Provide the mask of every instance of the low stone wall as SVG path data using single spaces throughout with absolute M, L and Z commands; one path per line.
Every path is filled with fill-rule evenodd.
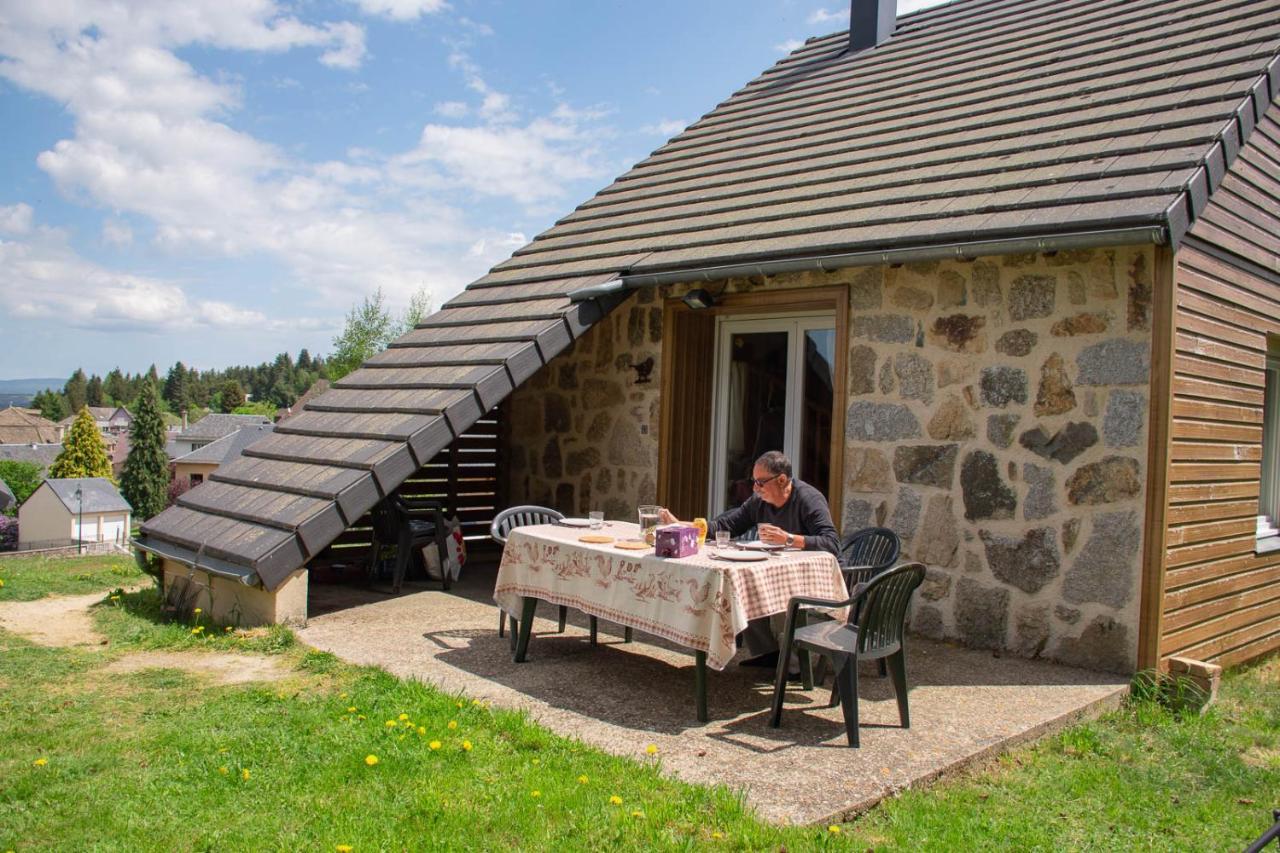
M 260 587 L 253 587 L 166 559 L 163 566 L 163 586 L 166 600 L 188 613 L 195 607 L 200 607 L 205 618 L 214 624 L 238 627 L 251 627 L 274 624 L 305 625 L 307 616 L 308 574 L 305 569 L 296 571 L 275 591 L 270 592 Z
M 7 551 L 0 552 L 0 559 L 15 557 L 28 557 L 35 556 L 57 558 L 111 554 L 129 555 L 133 552 L 129 548 L 113 542 L 86 542 L 80 548 L 75 544 L 54 547 Z
M 985 258 L 729 280 L 727 293 L 844 284 L 849 294 L 847 409 L 840 425 L 846 439 L 843 506 L 832 509 L 845 532 L 876 523 L 891 527 L 904 539 L 904 554 L 931 566 L 913 613 L 913 629 L 925 635 L 1106 669 L 1129 670 L 1135 665 L 1146 465 L 1153 250 L 1149 246 Z M 511 478 L 512 502 L 529 501 L 578 512 L 602 507 L 610 517 L 629 518 L 637 504 L 654 499 L 660 407 L 662 301 L 698 284 L 639 291 L 512 396 Z

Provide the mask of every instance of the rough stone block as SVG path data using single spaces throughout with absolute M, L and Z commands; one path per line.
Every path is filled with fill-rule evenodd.
M 1047 518 L 1059 511 L 1056 501 L 1056 483 L 1054 471 L 1050 468 L 1028 463 L 1023 463 L 1023 479 L 1029 487 L 1023 507 L 1025 519 L 1029 521 Z
M 1063 586 L 1063 596 L 1069 603 L 1078 604 L 1094 602 L 1118 609 L 1126 605 L 1131 599 L 1140 570 L 1138 557 L 1142 534 L 1136 511 L 1113 513 L 1101 513 L 1095 516 L 1091 534 L 1066 575 Z
M 1004 408 L 1011 403 L 1024 404 L 1028 399 L 1028 383 L 1026 371 L 1020 368 L 998 366 L 984 368 L 981 373 L 980 384 L 983 405 Z
M 953 565 L 955 561 L 960 542 L 958 526 L 954 513 L 953 500 L 950 494 L 935 494 L 930 497 L 926 506 L 921 528 L 913 545 L 914 558 L 929 565 L 947 567 Z
M 1065 464 L 1069 463 L 1081 453 L 1098 442 L 1097 430 L 1090 422 L 1070 422 L 1051 437 L 1040 426 L 1022 433 L 1018 440 L 1021 445 L 1039 456 Z
M 907 405 L 876 403 L 865 401 L 856 401 L 849 406 L 846 427 L 846 439 L 854 441 L 874 441 L 879 442 L 896 441 L 920 437 L 921 432 L 920 424 Z
M 1131 672 L 1136 649 L 1131 648 L 1128 627 L 1107 616 L 1096 616 L 1078 637 L 1067 637 L 1060 642 L 1053 656 L 1064 663 L 1084 668 L 1123 673 Z
M 1055 530 L 1049 526 L 1030 530 L 1020 539 L 999 536 L 983 529 L 979 534 L 986 550 L 987 561 L 995 577 L 1029 594 L 1036 594 L 1060 573 L 1061 564 Z
M 856 339 L 863 338 L 878 342 L 897 343 L 907 343 L 914 340 L 916 332 L 916 322 L 912 317 L 905 315 L 871 315 L 853 317 L 849 325 L 849 337 Z
M 1150 379 L 1150 352 L 1147 344 L 1120 339 L 1115 339 L 1088 346 L 1077 357 L 1077 383 L 1081 385 L 1111 385 L 1144 384 Z
M 898 382 L 900 396 L 905 399 L 917 399 L 927 403 L 931 402 L 934 390 L 934 366 L 924 357 L 915 353 L 898 353 L 893 360 L 893 369 Z
M 938 317 L 929 329 L 928 339 L 931 344 L 950 351 L 968 353 L 981 353 L 987 349 L 987 337 L 982 331 L 986 324 L 986 317 L 961 314 Z
M 1006 355 L 1016 357 L 1022 357 L 1031 353 L 1038 341 L 1038 335 L 1034 332 L 1027 329 L 1013 329 L 1002 334 L 997 340 L 995 347 L 997 352 Z
M 1106 446 L 1116 448 L 1138 446 L 1147 413 L 1147 395 L 1135 391 L 1115 390 L 1109 395 L 1103 424 L 1103 435 Z
M 1058 353 L 1053 353 L 1043 362 L 1034 409 L 1035 413 L 1040 416 L 1063 414 L 1075 408 L 1077 404 L 1076 398 L 1062 358 Z
M 1082 313 L 1063 318 L 1056 322 L 1051 328 L 1051 335 L 1063 337 L 1105 333 L 1110 327 L 1110 316 L 1103 313 Z
M 876 364 L 877 358 L 875 350 L 868 346 L 858 345 L 850 348 L 848 357 L 849 361 L 849 395 L 857 395 L 874 393 L 875 389 Z
M 958 445 L 953 444 L 945 445 L 908 445 L 895 448 L 893 468 L 895 477 L 899 483 L 911 483 L 950 489 L 953 483 L 956 458 L 958 453 Z
M 846 452 L 846 467 L 849 477 L 849 491 L 854 492 L 888 493 L 893 487 L 893 478 L 888 458 L 882 451 L 872 448 L 853 446 Z
M 973 451 L 966 456 L 961 470 L 961 485 L 965 508 L 965 518 L 971 521 L 981 519 L 1000 519 L 1013 517 L 1017 502 L 1015 493 L 1001 480 L 996 458 L 986 451 Z
M 987 437 L 991 443 L 1001 448 L 1011 447 L 1014 431 L 1022 416 L 1015 414 L 996 414 L 988 416 L 987 425 Z
M 959 580 L 956 586 L 956 598 L 954 608 L 956 627 L 962 641 L 971 646 L 979 648 L 1000 649 L 1005 647 L 1008 621 L 1009 591 L 1002 588 L 985 587 L 971 578 L 965 577 Z
M 1009 315 L 1012 320 L 1018 321 L 1051 316 L 1055 310 L 1057 277 L 1035 274 L 1023 274 L 1014 279 L 1009 290 Z
M 1136 459 L 1117 456 L 1109 456 L 1100 461 L 1082 466 L 1066 481 L 1069 502 L 1076 505 L 1084 504 L 1093 505 L 1113 502 L 1135 497 L 1141 492 L 1142 486 L 1139 463 Z
M 998 267 L 987 261 L 976 261 L 971 268 L 972 279 L 971 288 L 974 303 L 981 307 L 999 306 L 1002 302 L 1003 296 L 1000 284 L 1000 275 Z
M 948 397 L 937 409 L 929 422 L 927 429 L 929 436 L 937 440 L 961 440 L 971 438 L 976 434 L 972 415 L 968 408 L 960 398 L 953 395 Z
M 920 495 L 912 489 L 905 487 L 900 487 L 898 496 L 893 513 L 888 524 L 902 539 L 909 540 L 914 537 L 917 531 L 922 507 L 922 503 Z

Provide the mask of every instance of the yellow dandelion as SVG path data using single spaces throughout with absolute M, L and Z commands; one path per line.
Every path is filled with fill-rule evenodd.
M 202 613 L 202 608 L 196 607 L 193 611 L 193 615 L 198 615 Z
M 469 740 L 464 740 L 461 745 L 462 749 L 468 752 L 472 750 L 473 746 Z
M 536 766 L 540 764 L 540 759 L 536 757 L 532 759 L 531 763 Z
M 219 767 L 218 770 L 221 775 L 228 775 L 229 771 L 228 767 L 224 765 Z
M 651 756 L 656 755 L 658 751 L 658 747 L 654 744 L 648 744 L 646 747 L 646 753 Z
M 425 727 L 417 727 L 417 734 L 420 736 L 426 736 L 426 731 Z
M 530 792 L 530 796 L 533 798 L 541 798 L 541 791 L 536 789 Z
M 644 812 L 639 810 L 635 810 L 631 812 L 631 816 L 637 818 L 645 818 Z
M 584 774 L 577 776 L 577 781 L 581 784 L 587 784 L 589 781 L 589 777 Z
M 456 702 L 456 707 L 460 709 L 464 707 L 464 702 L 460 700 Z
M 440 749 L 442 745 L 439 740 L 432 740 L 429 744 L 429 748 L 432 750 L 436 750 Z
M 0 587 L 4 587 L 4 583 L 3 579 L 0 579 Z
M 199 635 L 203 629 L 198 626 L 191 629 L 190 633 L 193 635 Z
M 623 799 L 617 795 L 612 795 L 609 799 L 610 804 L 615 805 L 620 805 L 623 803 Z
M 365 763 L 369 766 L 373 766 L 379 763 L 379 760 L 377 756 L 373 754 L 368 754 L 365 759 Z
M 230 633 L 234 630 L 232 626 L 227 626 L 223 629 L 225 633 Z
M 722 833 L 718 831 L 714 831 L 710 834 L 712 839 L 721 839 L 724 837 Z
M 396 727 L 396 722 L 392 720 L 387 720 L 384 725 L 388 728 Z
M 357 711 L 357 707 L 353 706 L 349 706 L 347 709 L 348 714 L 349 713 L 354 713 Z
M 829 832 L 834 835 L 839 835 L 842 831 L 840 826 L 836 825 L 831 825 L 827 827 Z
M 114 602 L 121 600 L 121 596 L 117 595 L 110 595 L 109 600 Z M 0 586 L 2 586 L 4 582 L 0 581 Z
M 40 757 L 33 762 L 33 766 L 42 767 L 48 764 L 48 759 L 44 757 Z
M 251 777 L 250 771 L 246 768 L 242 769 L 241 776 L 244 781 L 248 781 Z
M 447 728 L 451 730 L 455 730 L 458 728 L 458 724 L 456 720 L 450 720 L 448 724 L 447 723 Z
M 349 698 L 349 694 L 345 692 L 341 693 L 339 698 L 345 700 Z
M 337 844 L 335 850 L 339 853 L 352 853 L 353 849 L 352 845 L 346 844 Z
M 358 721 L 359 720 L 365 720 L 366 716 L 362 714 L 361 714 L 357 716 Z
M 481 706 L 483 703 L 478 699 L 473 699 L 471 704 L 474 706 Z
M 406 713 L 402 713 L 398 716 L 398 720 L 404 721 L 409 719 L 409 715 Z

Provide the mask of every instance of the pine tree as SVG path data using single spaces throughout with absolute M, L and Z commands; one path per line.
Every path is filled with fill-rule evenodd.
M 125 405 L 131 402 L 133 398 L 130 393 L 128 381 L 118 367 L 113 369 L 107 374 L 104 384 L 104 392 L 110 403 L 114 405 Z
M 147 519 L 163 510 L 168 503 L 169 477 L 169 461 L 165 451 L 165 428 L 154 384 L 146 381 L 139 396 L 134 419 L 130 427 L 130 453 L 126 460 L 121 479 L 121 491 L 139 518 Z
M 69 414 L 65 398 L 58 392 L 48 388 L 37 393 L 33 398 L 31 402 L 32 407 L 39 409 L 42 417 L 55 422 L 61 421 Z
M 246 396 L 242 387 L 236 379 L 227 379 L 220 388 L 222 410 L 229 413 L 246 403 Z
M 173 412 L 178 413 L 188 408 L 189 402 L 188 377 L 185 365 L 180 360 L 170 369 L 164 382 L 163 396 Z
M 81 408 L 63 442 L 63 448 L 50 468 L 48 477 L 60 479 L 66 478 L 99 477 L 110 479 L 112 475 L 111 462 L 107 455 L 105 444 L 93 418 L 87 408 Z
M 87 405 L 100 407 L 106 404 L 104 389 L 104 384 L 102 378 L 94 374 L 89 379 L 86 389 L 86 401 Z
M 87 391 L 87 379 L 82 369 L 78 368 L 64 386 L 63 393 L 66 398 L 70 411 L 78 413 L 82 407 L 86 405 Z

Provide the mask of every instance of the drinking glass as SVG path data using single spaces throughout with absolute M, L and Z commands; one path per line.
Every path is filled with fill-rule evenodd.
M 641 537 L 649 544 L 654 544 L 656 531 L 660 518 L 660 507 L 653 505 L 641 505 L 638 512 Z
M 604 515 L 603 511 L 590 511 L 589 514 L 590 528 L 597 530 L 602 528 Z
M 715 536 L 716 546 L 718 550 L 723 550 L 729 548 L 730 536 L 729 530 L 717 530 Z

